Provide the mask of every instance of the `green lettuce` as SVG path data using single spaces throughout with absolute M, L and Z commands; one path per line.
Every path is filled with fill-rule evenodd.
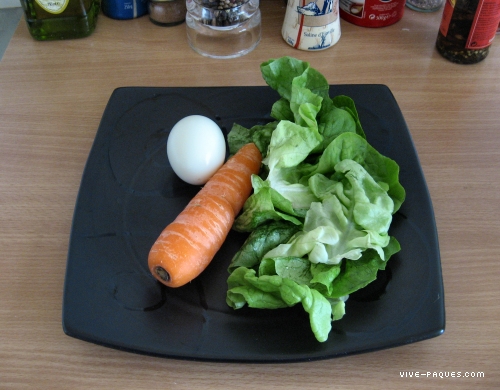
M 384 259 L 383 248 L 389 244 L 388 230 L 392 219 L 393 201 L 387 194 L 360 165 L 352 160 L 344 160 L 335 165 L 337 172 L 346 173 L 341 181 L 329 180 L 323 176 L 315 175 L 311 179 L 319 197 L 323 198 L 322 202 L 312 202 L 304 220 L 303 230 L 285 244 L 281 244 L 265 254 L 264 258 L 271 257 L 292 256 L 307 257 L 312 263 L 338 264 L 344 258 L 354 260 L 360 259 L 363 251 L 369 248 L 373 249 Z
M 318 341 L 325 341 L 331 329 L 331 322 L 342 318 L 345 312 L 345 303 L 349 295 L 375 280 L 378 272 L 384 269 L 390 257 L 401 249 L 397 240 L 388 234 L 393 215 L 405 200 L 405 191 L 399 182 L 399 167 L 396 162 L 381 154 L 367 142 L 353 99 L 340 95 L 330 99 L 328 83 L 325 78 L 305 62 L 289 57 L 264 62 L 261 66 L 263 79 L 281 95 L 271 109 L 271 115 L 275 120 L 266 125 L 258 125 L 248 129 L 235 124 L 228 136 L 230 152 L 234 153 L 247 142 L 254 142 L 263 154 L 263 168 L 260 174 L 252 177 L 253 194 L 247 200 L 233 227 L 237 231 L 250 232 L 248 239 L 232 260 L 229 268 L 227 304 L 236 309 L 247 305 L 254 308 L 269 309 L 293 306 L 300 303 L 309 317 L 312 330 Z
M 344 314 L 344 299 L 330 299 L 326 297 L 317 290 L 301 282 L 300 274 L 305 271 L 299 266 L 293 270 L 287 269 L 283 276 L 277 274 L 288 268 L 283 266 L 274 274 L 257 276 L 255 270 L 243 267 L 239 267 L 232 272 L 228 279 L 228 291 L 226 300 L 228 305 L 236 309 L 240 308 L 246 305 L 253 308 L 268 309 L 274 309 L 288 307 L 301 303 L 304 309 L 309 315 L 311 328 L 318 341 L 326 341 L 331 328 L 332 319 L 340 319 Z M 299 279 L 298 283 L 295 278 Z
M 286 242 L 296 233 L 301 229 L 295 224 L 283 221 L 275 221 L 260 226 L 251 232 L 242 247 L 233 258 L 228 269 L 230 272 L 236 268 L 241 266 L 249 268 L 259 265 L 263 255 L 273 248 L 282 243 Z

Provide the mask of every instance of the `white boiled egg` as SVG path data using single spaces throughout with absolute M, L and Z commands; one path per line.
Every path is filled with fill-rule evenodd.
M 199 115 L 191 115 L 182 119 L 175 124 L 170 133 L 167 142 L 167 157 L 172 168 L 179 178 L 190 184 L 197 185 L 205 184 L 216 171 L 223 165 L 226 155 L 226 149 L 225 140 L 222 131 L 216 123 L 207 117 Z

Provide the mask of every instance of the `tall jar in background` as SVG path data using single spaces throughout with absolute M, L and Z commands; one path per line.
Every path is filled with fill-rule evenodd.
M 21 0 L 21 4 L 23 8 L 28 29 L 32 37 L 37 40 L 52 40 L 82 38 L 91 35 L 95 29 L 96 23 L 100 8 L 100 1 L 98 0 Z
M 299 0 L 288 0 L 285 16 L 282 28 L 282 37 L 289 45 L 297 49 L 309 51 L 323 50 L 332 46 L 337 43 L 340 38 L 341 34 L 339 12 L 339 0 L 313 0 L 306 2 Z
M 445 5 L 436 43 L 437 51 L 444 57 L 453 62 L 461 64 L 472 64 L 477 63 L 485 59 L 489 53 L 489 49 L 495 36 L 500 20 L 500 0 L 447 0 Z

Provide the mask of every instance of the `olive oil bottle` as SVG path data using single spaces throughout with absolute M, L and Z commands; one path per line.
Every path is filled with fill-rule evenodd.
M 100 8 L 100 0 L 20 0 L 25 13 L 25 17 L 29 31 L 33 38 L 37 40 L 52 40 L 82 38 L 90 35 L 94 31 Z

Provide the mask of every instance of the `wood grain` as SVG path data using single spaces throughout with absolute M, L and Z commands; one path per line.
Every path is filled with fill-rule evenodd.
M 285 44 L 280 34 L 284 13 L 283 0 L 262 0 L 263 33 L 260 45 L 251 53 L 235 60 L 215 60 L 201 57 L 188 47 L 184 25 L 168 28 L 155 27 L 146 17 L 128 21 L 115 21 L 100 15 L 96 32 L 87 39 L 42 43 L 32 40 L 22 19 L 0 65 L 0 388 L 32 389 L 202 389 L 289 389 L 293 388 L 324 389 L 498 388 L 500 384 L 500 310 L 499 297 L 500 209 L 500 45 L 495 40 L 488 58 L 480 64 L 468 66 L 455 65 L 441 58 L 433 48 L 442 11 L 425 15 L 406 9 L 403 20 L 387 28 L 367 29 L 341 21 L 342 37 L 335 47 L 319 52 L 300 52 Z M 402 110 L 415 142 L 433 201 L 439 233 L 445 291 L 447 326 L 444 334 L 434 339 L 383 351 L 318 362 L 261 365 L 190 362 L 141 356 L 98 346 L 65 336 L 61 326 L 62 293 L 71 220 L 82 172 L 105 106 L 114 88 L 125 86 L 199 86 L 264 85 L 259 69 L 260 62 L 287 54 L 308 61 L 325 75 L 330 83 L 384 83 L 391 89 Z M 484 372 L 484 378 L 400 378 L 401 371 Z

